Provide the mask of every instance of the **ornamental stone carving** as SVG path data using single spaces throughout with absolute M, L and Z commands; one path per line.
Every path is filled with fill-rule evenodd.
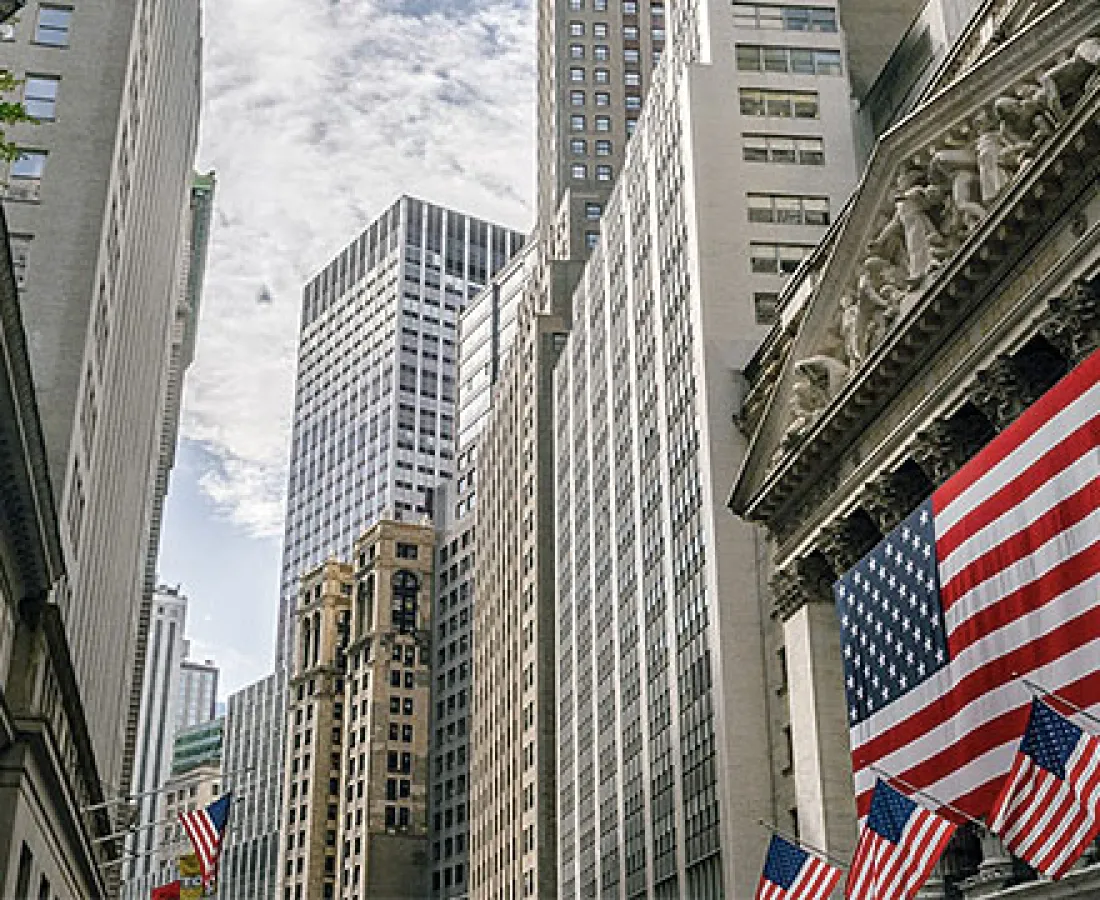
M 845 573 L 864 557 L 878 542 L 883 537 L 868 516 L 858 514 L 834 521 L 822 529 L 817 545 L 837 575 Z
M 937 488 L 941 486 L 973 456 L 986 442 L 989 435 L 983 433 L 973 420 L 956 419 L 934 421 L 926 430 L 919 433 L 911 449 L 912 457 Z
M 1067 361 L 1071 367 L 1077 365 L 1100 346 L 1100 291 L 1095 282 L 1080 281 L 1065 295 L 1051 299 L 1047 315 L 1040 327 L 1040 332 L 1058 351 Z
M 1002 431 L 1014 422 L 1030 404 L 1036 400 L 1043 390 L 1039 383 L 1024 366 L 1009 356 L 1001 356 L 990 366 L 977 374 L 968 392 L 968 399 L 989 421 L 998 431 Z
M 882 534 L 887 534 L 900 524 L 905 517 L 910 514 L 929 492 L 930 482 L 921 470 L 914 466 L 900 468 L 897 472 L 885 472 L 865 486 L 861 504 L 875 522 Z
M 1038 73 L 1010 87 L 908 159 L 895 174 L 893 190 L 880 207 L 878 232 L 869 242 L 846 288 L 837 292 L 835 324 L 794 367 L 790 417 L 776 458 L 798 445 L 830 402 L 920 299 L 931 277 L 954 255 L 1020 173 L 1030 164 L 1082 99 L 1100 82 L 1100 38 L 1088 37 L 1069 52 L 1049 61 Z M 1086 343 L 1097 346 L 1095 323 Z M 1080 347 L 1073 348 L 1076 358 L 1084 358 Z
M 770 583 L 774 600 L 774 612 L 785 622 L 806 603 L 833 603 L 832 583 L 835 575 L 821 556 L 817 554 L 811 554 L 793 561 L 787 566 L 774 574 Z

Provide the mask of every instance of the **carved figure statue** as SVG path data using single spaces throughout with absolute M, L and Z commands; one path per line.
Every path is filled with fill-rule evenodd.
M 951 210 L 944 220 L 944 231 L 959 238 L 985 216 L 986 210 L 980 201 L 979 170 L 976 148 L 969 146 L 957 146 L 940 148 L 933 154 L 929 170 L 932 175 L 941 179 L 948 184 Z
M 1019 85 L 1015 88 L 1013 94 L 1000 97 L 994 103 L 994 110 L 1001 123 L 1001 130 L 1005 145 L 1001 155 L 1001 163 L 1013 170 L 1021 169 L 1035 156 L 1040 146 L 1054 131 L 1054 124 L 1050 117 L 1041 86 L 1033 82 Z
M 1013 173 L 1004 163 L 1003 157 L 1008 145 L 994 116 L 985 110 L 980 110 L 973 121 L 977 134 L 975 145 L 975 153 L 979 176 L 979 186 L 982 203 L 987 206 L 997 198 L 1011 178 Z
M 893 256 L 889 249 L 892 243 L 900 242 L 904 249 L 907 261 L 908 283 L 911 287 L 919 286 L 926 275 L 943 261 L 949 251 L 943 237 L 929 212 L 941 206 L 943 193 L 936 187 L 927 185 L 925 173 L 915 166 L 908 166 L 899 171 L 894 200 L 895 210 L 880 236 L 868 247 L 872 254 L 889 257 Z
M 1100 66 L 1100 39 L 1091 37 L 1077 45 L 1071 58 L 1054 66 L 1039 77 L 1039 85 L 1042 91 L 1042 98 L 1056 122 L 1063 120 L 1069 113 L 1087 89 Z
M 904 289 L 905 273 L 882 257 L 871 255 L 864 261 L 857 283 L 858 295 L 869 305 L 868 323 L 866 331 L 866 346 L 868 354 L 878 346 L 901 315 L 907 293 Z
M 854 373 L 863 363 L 866 355 L 866 337 L 859 294 L 848 292 L 840 298 L 840 331 L 843 339 L 844 351 L 847 360 L 848 374 Z
M 793 366 L 794 379 L 790 399 L 792 415 L 779 449 L 788 449 L 810 428 L 824 408 L 840 389 L 848 377 L 848 365 L 833 357 L 821 354 L 801 360 Z

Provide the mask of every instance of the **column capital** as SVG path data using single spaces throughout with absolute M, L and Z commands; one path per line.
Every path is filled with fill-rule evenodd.
M 1043 337 L 1060 352 L 1072 368 L 1100 346 L 1100 290 L 1095 281 L 1078 280 L 1068 292 L 1049 301 L 1048 310 L 1039 328 Z
M 908 464 L 893 472 L 884 472 L 866 484 L 860 500 L 860 505 L 871 517 L 883 535 L 888 534 L 926 497 L 932 487 L 928 478 L 920 467 L 914 464 Z
M 784 623 L 791 618 L 801 607 L 809 603 L 833 603 L 832 583 L 835 575 L 821 554 L 811 554 L 795 560 L 773 575 L 770 582 L 774 600 L 774 611 Z
M 941 486 L 973 456 L 985 443 L 989 436 L 990 426 L 981 415 L 971 415 L 966 417 L 958 416 L 951 419 L 940 419 L 933 422 L 924 430 L 919 433 L 911 448 L 911 456 L 937 488 Z
M 849 570 L 872 549 L 882 536 L 869 514 L 857 514 L 838 519 L 822 528 L 817 541 L 818 547 L 838 576 Z
M 1036 372 L 1011 357 L 1001 355 L 989 367 L 977 373 L 967 393 L 968 399 L 989 421 L 998 431 L 1002 431 L 1010 425 L 1043 393 L 1044 385 Z

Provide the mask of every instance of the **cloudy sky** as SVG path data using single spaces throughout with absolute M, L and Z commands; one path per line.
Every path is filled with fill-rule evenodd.
M 198 166 L 218 173 L 216 208 L 196 359 L 187 377 L 180 451 L 170 490 L 160 561 L 160 580 L 181 586 L 191 599 L 188 628 L 194 658 L 212 658 L 222 666 L 222 696 L 271 671 L 300 290 L 303 283 L 403 192 L 527 231 L 533 219 L 534 35 L 532 0 L 207 0 L 205 7 L 204 119 Z

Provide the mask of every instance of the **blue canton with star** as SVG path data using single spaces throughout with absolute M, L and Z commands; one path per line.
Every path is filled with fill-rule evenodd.
M 1020 748 L 1021 752 L 1031 757 L 1035 763 L 1053 774 L 1061 780 L 1065 780 L 1068 760 L 1076 748 L 1083 734 L 1082 730 L 1039 700 L 1033 701 L 1029 724 Z
M 932 506 L 930 497 L 867 555 L 833 585 L 840 625 L 850 726 L 863 721 L 922 683 L 949 662 L 949 655 L 940 600 Z
M 785 890 L 789 890 L 798 876 L 808 857 L 806 853 L 776 834 L 771 840 L 764 868 L 764 877 Z
M 875 785 L 867 826 L 884 838 L 895 844 L 899 844 L 905 827 L 916 808 L 916 804 L 880 779 Z

